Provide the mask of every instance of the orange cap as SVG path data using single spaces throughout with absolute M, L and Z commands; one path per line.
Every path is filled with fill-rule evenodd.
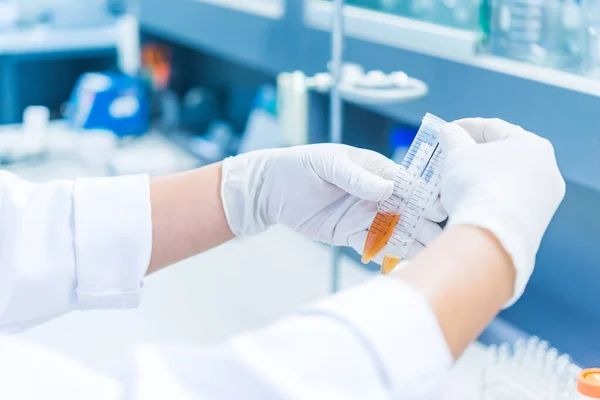
M 578 376 L 577 383 L 577 389 L 579 393 L 590 398 L 596 399 L 600 399 L 600 368 L 593 368 L 591 369 L 585 369 L 580 372 Z

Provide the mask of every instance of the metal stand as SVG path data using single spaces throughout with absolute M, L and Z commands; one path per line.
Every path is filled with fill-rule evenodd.
M 343 10 L 344 0 L 334 0 L 333 24 L 332 35 L 332 49 L 331 70 L 333 79 L 330 98 L 330 141 L 333 143 L 342 143 L 342 101 L 339 88 L 342 75 L 342 64 L 344 25 Z M 340 264 L 342 256 L 342 249 L 339 247 L 334 247 L 332 253 L 332 292 L 336 292 L 339 288 L 340 274 Z

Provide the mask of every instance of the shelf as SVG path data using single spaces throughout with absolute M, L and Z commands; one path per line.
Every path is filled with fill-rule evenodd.
M 554 144 L 561 169 L 567 180 L 600 192 L 600 135 L 597 128 L 600 124 L 600 82 L 584 77 L 495 57 L 474 54 L 478 34 L 469 31 L 437 26 L 432 24 L 348 6 L 346 6 L 346 21 L 345 60 L 362 64 L 367 69 L 380 69 L 387 72 L 400 70 L 428 84 L 429 94 L 424 98 L 410 103 L 394 105 L 361 106 L 392 119 L 418 125 L 425 112 L 431 112 L 447 120 L 473 116 L 502 118 L 548 138 Z M 218 57 L 273 76 L 282 71 L 301 70 L 310 75 L 323 71 L 330 58 L 331 3 L 320 0 L 310 0 L 305 4 L 298 0 L 287 0 L 285 14 L 279 21 L 195 0 L 171 0 L 171 7 L 162 7 L 162 0 L 143 0 L 141 21 L 145 29 Z
M 18 29 L 0 33 L 0 56 L 5 55 L 19 55 L 60 52 L 85 51 L 90 51 L 116 48 L 117 32 L 116 24 L 102 27 L 90 28 L 66 29 L 38 28 L 34 29 Z
M 561 171 L 567 180 L 600 192 L 600 135 L 597 128 L 600 124 L 600 81 L 547 68 L 476 53 L 477 33 L 445 27 L 350 6 L 345 7 L 345 26 L 347 34 L 344 57 L 347 61 L 360 63 L 367 69 L 380 69 L 387 72 L 400 70 L 428 84 L 429 94 L 421 100 L 399 105 L 365 106 L 363 107 L 390 118 L 418 125 L 425 112 L 431 112 L 447 120 L 473 116 L 502 118 L 547 138 L 554 144 Z M 304 21 L 310 28 L 304 40 L 304 50 L 311 50 L 311 60 L 304 63 L 301 69 L 314 73 L 329 59 L 329 44 L 332 4 L 322 0 L 309 0 L 304 9 Z
M 258 13 L 249 12 L 251 1 L 244 7 L 241 1 L 231 0 L 170 0 L 170 6 L 165 8 L 162 0 L 143 0 L 140 19 L 144 29 L 150 32 L 234 62 L 239 63 L 264 72 L 272 73 L 282 68 L 286 52 L 281 48 L 286 45 L 280 38 L 289 36 L 281 31 L 288 30 L 284 22 L 284 3 L 267 0 L 257 0 L 255 4 L 272 4 Z M 276 3 L 278 10 L 273 8 Z M 279 14 L 278 18 L 272 17 Z
M 346 36 L 394 47 L 473 66 L 484 69 L 596 96 L 600 96 L 600 80 L 565 72 L 550 68 L 533 65 L 493 56 L 477 54 L 475 50 L 479 36 L 477 32 L 451 28 L 398 16 L 391 15 L 354 6 L 344 6 Z M 322 0 L 310 0 L 306 2 L 305 15 L 305 23 L 314 28 L 329 31 L 332 26 L 333 3 Z
M 253 14 L 268 18 L 277 19 L 281 18 L 285 12 L 285 8 L 282 0 L 197 0 L 201 2 L 235 10 Z
M 345 5 L 344 10 L 344 27 L 346 36 L 439 57 L 455 60 L 467 59 L 472 56 L 478 37 L 475 32 L 451 28 L 353 6 Z M 328 31 L 332 29 L 332 14 L 334 6 L 331 1 L 317 0 L 307 0 L 305 6 L 304 15 L 305 23 L 311 27 Z

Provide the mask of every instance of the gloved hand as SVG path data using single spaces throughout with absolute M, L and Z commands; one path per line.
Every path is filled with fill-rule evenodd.
M 282 224 L 315 240 L 338 246 L 352 246 L 357 252 L 362 253 L 368 229 L 377 211 L 377 202 L 390 196 L 393 190 L 393 183 L 398 167 L 394 162 L 375 152 L 336 144 L 319 144 L 271 150 L 263 150 L 244 154 L 224 160 L 222 178 L 222 199 L 227 219 L 232 232 L 238 236 L 257 234 L 274 224 Z M 413 256 L 442 231 L 436 223 L 428 221 L 410 251 L 409 257 Z M 433 218 L 440 221 L 447 217 L 439 212 Z M 381 255 L 376 261 L 382 262 Z
M 512 258 L 516 271 L 516 279 L 513 297 L 507 306 L 512 305 L 522 294 L 534 268 L 536 254 L 543 236 L 565 193 L 565 183 L 558 168 L 553 147 L 549 141 L 519 127 L 498 119 L 486 119 L 476 118 L 456 121 L 442 127 L 440 140 L 445 156 L 441 185 L 441 203 L 450 216 L 449 225 L 474 225 L 488 230 L 494 234 Z

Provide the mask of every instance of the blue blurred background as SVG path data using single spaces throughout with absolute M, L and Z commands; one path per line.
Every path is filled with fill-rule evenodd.
M 66 176 L 119 174 L 145 172 L 157 175 L 200 166 L 241 152 L 259 148 L 328 141 L 329 101 L 328 91 L 304 87 L 300 102 L 307 107 L 294 111 L 308 128 L 290 132 L 279 117 L 297 103 L 282 102 L 282 73 L 300 71 L 307 77 L 326 71 L 330 56 L 331 2 L 323 0 L 113 0 L 0 0 L 0 160 L 4 166 L 37 181 L 53 176 L 48 165 L 84 165 L 83 169 L 61 169 Z M 600 0 L 348 0 L 345 12 L 346 31 L 344 60 L 362 66 L 363 71 L 402 72 L 427 84 L 429 93 L 413 101 L 395 104 L 353 101 L 344 102 L 344 143 L 369 148 L 400 160 L 426 111 L 448 120 L 471 116 L 500 117 L 552 140 L 567 183 L 567 195 L 543 242 L 534 276 L 521 302 L 502 314 L 480 339 L 485 344 L 531 333 L 544 338 L 586 367 L 600 364 L 600 161 Z M 37 125 L 47 131 L 42 139 L 31 132 Z

